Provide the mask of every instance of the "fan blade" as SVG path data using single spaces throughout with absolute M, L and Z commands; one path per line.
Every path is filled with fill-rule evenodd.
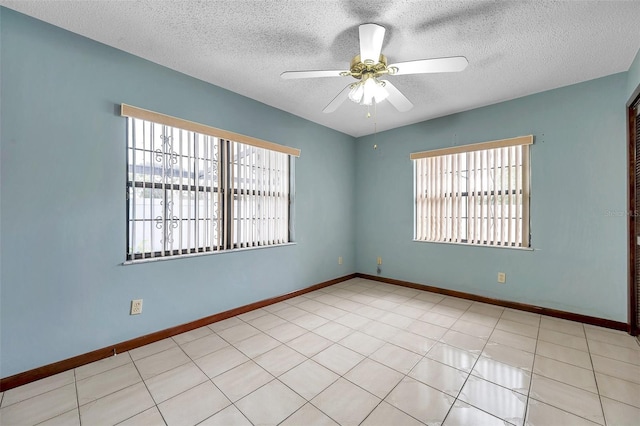
M 281 79 L 298 79 L 311 78 L 334 77 L 339 77 L 343 75 L 342 73 L 348 73 L 348 71 L 340 70 L 320 70 L 318 71 L 288 71 L 281 74 Z
M 364 24 L 359 26 L 360 52 L 360 56 L 361 62 L 365 63 L 368 60 L 372 61 L 374 64 L 379 62 L 381 50 L 385 33 L 385 28 L 376 24 Z
M 456 57 L 452 57 L 431 59 L 418 60 L 397 63 L 388 66 L 388 68 L 397 68 L 397 71 L 393 75 L 417 74 L 424 73 L 458 72 L 464 70 L 468 64 L 467 58 L 460 56 Z
M 323 113 L 329 113 L 333 112 L 348 98 L 348 94 L 351 89 L 351 84 L 349 84 L 323 109 Z
M 408 111 L 413 108 L 413 104 L 390 82 L 387 80 L 381 80 L 384 84 L 384 88 L 387 90 L 388 94 L 387 100 L 400 112 L 404 112 Z

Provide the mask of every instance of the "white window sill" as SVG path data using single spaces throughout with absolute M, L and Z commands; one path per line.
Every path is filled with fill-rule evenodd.
M 434 244 L 441 244 L 462 246 L 469 247 L 489 248 L 496 249 L 512 250 L 525 251 L 532 251 L 536 250 L 532 247 L 515 247 L 495 245 L 481 245 L 465 243 L 451 242 L 427 241 L 413 239 L 413 242 L 421 243 Z

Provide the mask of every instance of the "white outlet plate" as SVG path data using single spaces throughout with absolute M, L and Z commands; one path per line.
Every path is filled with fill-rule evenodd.
M 499 272 L 498 275 L 498 283 L 506 283 L 506 274 L 503 272 Z
M 343 257 L 339 256 L 341 257 L 338 257 L 338 264 L 341 265 L 343 264 Z
M 142 313 L 143 299 L 136 299 L 131 301 L 131 304 L 130 315 L 137 315 Z
M 377 265 L 382 265 L 382 259 L 383 258 L 379 257 L 377 259 Z

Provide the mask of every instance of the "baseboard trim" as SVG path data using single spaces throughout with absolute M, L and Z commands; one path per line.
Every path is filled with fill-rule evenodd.
M 490 304 L 559 318 L 627 332 L 628 330 L 628 324 L 621 322 L 590 316 L 559 310 L 521 303 L 486 297 L 468 293 L 420 284 L 389 278 L 370 275 L 362 273 L 356 273 L 356 277 L 372 280 L 389 284 L 437 293 L 446 295 Z
M 4 391 L 44 378 L 96 361 L 112 356 L 116 353 L 121 353 L 173 336 L 257 309 L 345 281 L 356 277 L 355 273 L 317 284 L 283 295 L 259 301 L 209 316 L 187 323 L 159 331 L 112 345 L 70 358 L 0 379 L 0 391 Z

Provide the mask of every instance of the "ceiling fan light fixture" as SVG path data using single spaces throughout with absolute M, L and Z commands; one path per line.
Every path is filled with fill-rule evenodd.
M 349 99 L 358 104 L 362 105 L 371 106 L 374 102 L 379 103 L 386 99 L 389 94 L 384 87 L 384 83 L 373 77 L 367 77 L 361 81 L 352 85 L 348 95 Z
M 351 100 L 356 103 L 360 104 L 363 98 L 364 92 L 364 87 L 363 82 L 357 82 L 359 83 L 354 83 L 351 87 L 351 89 L 348 95 L 350 100 Z

